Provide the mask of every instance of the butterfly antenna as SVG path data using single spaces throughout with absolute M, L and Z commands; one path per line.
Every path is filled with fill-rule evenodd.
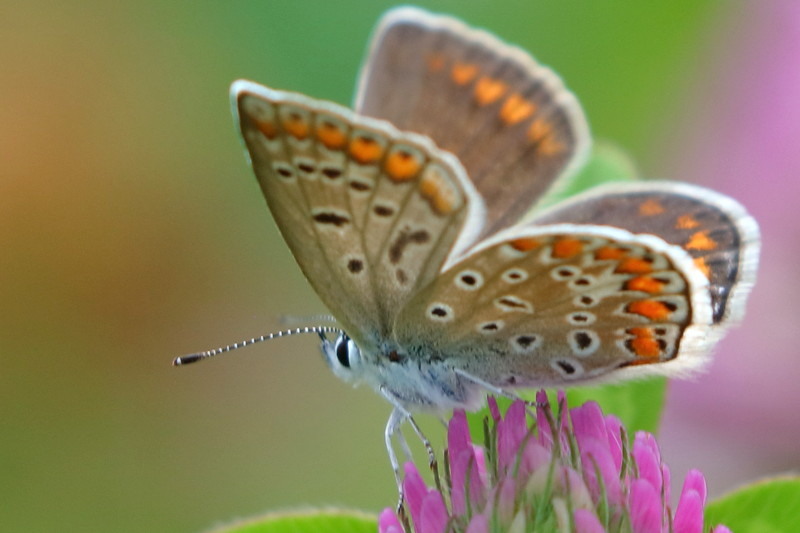
M 173 366 L 180 366 L 192 363 L 254 344 L 286 336 L 309 333 L 317 333 L 322 339 L 326 333 L 334 333 L 339 334 L 343 331 L 338 328 L 330 326 L 312 326 L 285 330 L 256 337 L 229 345 L 211 350 L 189 354 L 175 358 L 172 362 Z
M 336 322 L 337 320 L 333 315 L 327 314 L 318 314 L 316 315 L 305 316 L 291 315 L 281 315 L 279 318 L 279 322 L 283 325 L 290 326 L 305 322 L 305 323 L 312 322 Z

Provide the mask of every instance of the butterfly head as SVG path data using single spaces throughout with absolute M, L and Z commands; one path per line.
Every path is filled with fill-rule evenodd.
M 328 365 L 337 377 L 349 383 L 355 383 L 361 378 L 364 369 L 361 351 L 353 340 L 344 332 L 340 331 L 335 339 L 331 340 L 323 334 L 320 334 L 321 342 L 321 350 Z

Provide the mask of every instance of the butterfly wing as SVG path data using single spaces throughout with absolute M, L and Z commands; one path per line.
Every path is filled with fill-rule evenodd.
M 742 318 L 747 296 L 755 281 L 760 243 L 757 223 L 735 200 L 708 189 L 683 183 L 650 181 L 646 182 L 613 184 L 596 188 L 555 206 L 533 218 L 530 224 L 574 223 L 602 224 L 626 229 L 634 233 L 644 233 L 656 235 L 667 242 L 681 247 L 691 256 L 695 264 L 708 278 L 715 324 L 734 322 Z
M 456 155 L 485 200 L 487 207 L 487 223 L 483 233 L 489 234 L 518 220 L 561 175 L 567 174 L 584 160 L 589 146 L 588 126 L 578 102 L 551 70 L 539 64 L 523 50 L 505 44 L 489 33 L 470 28 L 454 18 L 433 15 L 415 8 L 403 7 L 388 12 L 377 27 L 366 63 L 362 70 L 355 107 L 359 113 L 388 120 L 399 128 L 429 135 L 438 146 Z
M 232 87 L 233 108 L 255 173 L 275 221 L 309 282 L 345 329 L 362 347 L 370 348 L 387 335 L 396 310 L 419 285 L 425 285 L 438 274 L 448 254 L 465 248 L 479 232 L 482 219 L 481 201 L 458 162 L 421 135 L 402 133 L 383 121 L 358 116 L 343 107 L 296 94 L 273 90 L 251 82 L 238 81 Z
M 446 359 L 453 366 L 497 386 L 536 386 L 616 379 L 631 375 L 688 373 L 703 366 L 706 353 L 714 341 L 708 282 L 685 251 L 653 236 L 633 234 L 621 229 L 587 225 L 563 224 L 535 228 L 513 227 L 486 241 L 412 298 L 400 312 L 395 323 L 396 343 L 431 361 Z

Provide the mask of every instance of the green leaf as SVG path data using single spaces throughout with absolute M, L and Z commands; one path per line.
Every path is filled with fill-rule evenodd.
M 631 436 L 637 431 L 657 432 L 666 394 L 666 378 L 654 378 L 649 380 L 635 381 L 622 384 L 576 388 L 567 390 L 567 398 L 570 406 L 576 406 L 591 400 L 596 401 L 601 407 L 605 414 L 612 414 L 620 418 Z
M 647 380 L 635 381 L 612 385 L 571 388 L 567 390 L 567 399 L 570 407 L 578 406 L 588 401 L 597 401 L 605 414 L 613 414 L 621 420 L 630 436 L 639 431 L 657 432 L 666 394 L 666 378 L 652 378 Z M 483 430 L 483 418 L 491 416 L 486 408 L 468 416 L 471 434 L 475 442 L 482 442 L 481 437 Z M 517 391 L 524 400 L 535 401 L 535 390 Z M 496 398 L 500 408 L 503 413 L 511 402 L 507 398 Z M 548 397 L 555 410 L 556 400 L 555 391 L 548 391 Z
M 727 495 L 706 506 L 706 523 L 710 525 L 724 524 L 734 532 L 763 533 L 781 533 L 791 531 L 797 531 L 800 526 L 800 477 L 788 477 L 766 480 L 750 485 Z
M 611 143 L 602 141 L 596 143 L 588 160 L 585 164 L 577 173 L 567 180 L 563 186 L 547 194 L 536 207 L 537 210 L 543 208 L 548 207 L 560 201 L 590 188 L 604 183 L 635 180 L 638 176 L 633 161 L 622 149 Z
M 216 529 L 211 533 L 374 533 L 378 531 L 377 517 L 363 512 L 340 509 L 311 509 L 313 510 L 278 513 L 270 513 L 263 516 L 245 520 Z

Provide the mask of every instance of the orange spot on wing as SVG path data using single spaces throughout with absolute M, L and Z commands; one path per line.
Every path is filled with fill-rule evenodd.
M 266 137 L 271 140 L 275 138 L 278 133 L 278 129 L 275 123 L 270 121 L 260 120 L 255 123 L 258 130 Z
M 345 132 L 341 130 L 338 126 L 330 122 L 324 121 L 317 125 L 316 136 L 325 147 L 332 150 L 339 150 L 344 148 L 347 142 L 347 138 Z
M 611 246 L 605 246 L 598 249 L 595 253 L 595 260 L 617 260 L 623 258 L 628 252 L 623 249 Z
M 532 142 L 538 143 L 538 151 L 544 155 L 554 155 L 564 150 L 564 145 L 553 137 L 553 132 L 551 123 L 542 119 L 535 119 L 532 123 L 527 132 L 528 139 Z
M 309 136 L 309 126 L 302 116 L 296 113 L 291 113 L 283 120 L 283 127 L 290 135 L 300 140 L 302 140 Z
M 698 227 L 700 224 L 695 218 L 690 215 L 683 215 L 677 218 L 675 226 L 676 229 L 692 229 Z
M 406 181 L 414 177 L 419 171 L 421 167 L 420 163 L 414 155 L 402 149 L 393 152 L 389 155 L 384 166 L 389 177 L 395 181 Z
M 631 257 L 633 258 L 626 258 L 622 259 L 616 268 L 614 273 L 631 274 L 646 274 L 652 272 L 652 263 L 644 259 Z
M 434 53 L 429 56 L 427 62 L 428 70 L 431 72 L 437 72 L 441 70 L 444 66 L 445 60 L 443 55 Z
M 658 358 L 661 354 L 661 348 L 657 340 L 651 337 L 637 337 L 631 340 L 630 345 L 637 356 L 647 359 L 651 359 Z
M 488 105 L 498 100 L 506 91 L 508 86 L 502 81 L 486 77 L 481 77 L 476 84 L 474 93 L 476 99 L 480 105 Z
M 450 185 L 438 172 L 432 171 L 428 171 L 420 181 L 419 186 L 421 195 L 428 200 L 432 208 L 438 213 L 444 215 L 450 214 L 457 206 L 457 200 L 456 193 Z
M 713 250 L 718 247 L 718 243 L 708 236 L 709 230 L 699 231 L 693 234 L 684 247 L 688 250 Z
M 551 156 L 560 153 L 564 150 L 564 145 L 561 143 L 553 139 L 552 136 L 547 136 L 540 141 L 538 146 L 539 154 Z
M 361 164 L 369 164 L 374 163 L 379 160 L 382 154 L 382 148 L 374 139 L 363 136 L 357 136 L 350 143 L 349 151 L 354 160 Z
M 552 256 L 556 258 L 566 258 L 571 257 L 581 252 L 583 248 L 583 243 L 579 240 L 571 238 L 564 238 L 557 241 L 553 244 Z
M 516 124 L 530 117 L 536 111 L 536 106 L 532 103 L 526 100 L 518 93 L 514 93 L 506 99 L 500 111 L 500 118 L 508 125 Z
M 643 216 L 652 216 L 660 214 L 665 211 L 663 205 L 654 199 L 648 199 L 639 206 L 639 214 Z
M 543 138 L 551 133 L 552 127 L 550 123 L 542 119 L 538 119 L 533 121 L 527 132 L 529 140 L 534 141 L 539 141 Z
M 527 252 L 537 247 L 541 244 L 537 239 L 533 238 L 519 238 L 509 242 L 509 245 L 518 251 L 523 252 Z
M 655 337 L 652 329 L 647 327 L 636 327 L 626 330 L 627 333 L 635 337 L 630 339 L 626 343 L 628 347 L 639 358 L 629 364 L 645 364 L 655 362 L 653 360 L 661 357 L 663 349 L 663 344 Z
M 465 85 L 474 78 L 479 68 L 473 64 L 459 62 L 454 65 L 451 70 L 451 77 L 453 81 L 459 85 Z
M 647 327 L 632 327 L 625 331 L 630 334 L 639 337 L 652 337 L 653 335 L 651 328 Z
M 443 215 L 448 215 L 456 209 L 457 201 L 452 190 L 446 189 L 437 194 L 432 200 L 432 204 L 435 211 Z
M 664 282 L 653 278 L 649 276 L 637 276 L 627 281 L 624 286 L 625 290 L 643 291 L 651 294 L 655 294 L 661 292 L 665 283 Z
M 698 257 L 693 260 L 694 264 L 699 268 L 706 278 L 710 278 L 711 272 L 710 268 L 704 258 Z
M 669 318 L 670 312 L 669 308 L 665 303 L 655 300 L 642 300 L 638 301 L 632 302 L 626 306 L 626 312 L 639 315 L 654 321 L 664 320 Z

